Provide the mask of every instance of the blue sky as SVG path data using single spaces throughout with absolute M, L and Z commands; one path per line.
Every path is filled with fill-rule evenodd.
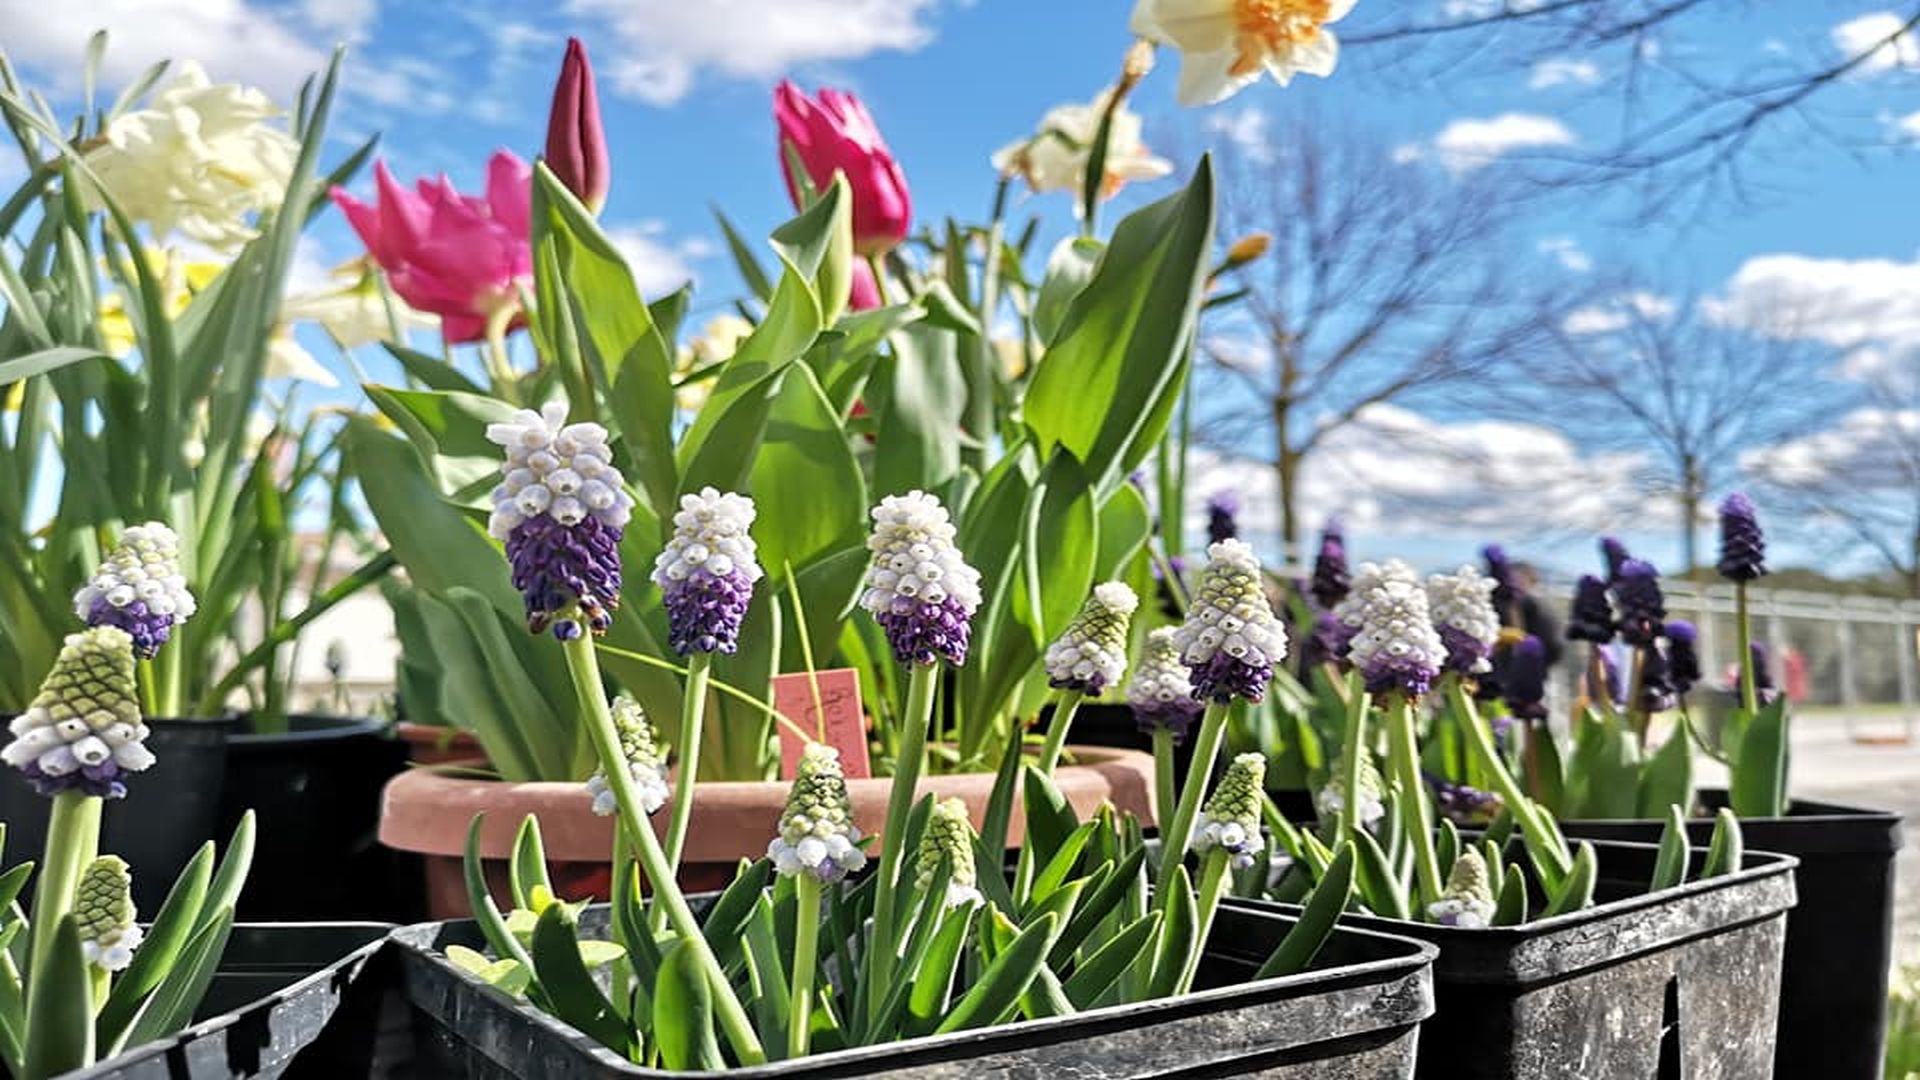
M 613 152 L 613 191 L 603 217 L 633 251 L 643 280 L 660 291 L 687 273 L 699 280 L 702 309 L 718 310 L 738 289 L 708 209 L 719 205 L 749 235 L 762 235 L 788 213 L 776 165 L 768 92 L 780 76 L 850 88 L 864 97 L 910 177 L 918 219 L 984 216 L 994 182 L 989 153 L 1027 132 L 1050 105 L 1088 99 L 1111 80 L 1129 41 L 1126 0 L 575 0 L 551 6 L 484 2 L 449 6 L 417 0 L 66 0 L 0 0 L 0 45 L 55 100 L 71 100 L 86 34 L 103 25 L 116 35 L 106 81 L 118 82 L 160 56 L 201 59 L 215 77 L 257 83 L 283 99 L 335 40 L 350 42 L 349 91 L 334 123 L 342 137 L 382 132 L 382 151 L 401 177 L 444 171 L 470 186 L 496 146 L 531 155 L 540 147 L 550 86 L 566 35 L 584 37 L 599 68 Z M 1844 278 L 1857 302 L 1917 285 L 1912 154 L 1875 145 L 1900 136 L 1902 118 L 1920 113 L 1915 56 L 1900 49 L 1821 97 L 1822 134 L 1793 118 L 1758 141 L 1744 161 L 1759 196 L 1750 204 L 1719 203 L 1698 219 L 1634 226 L 1623 198 L 1560 199 L 1526 226 L 1539 243 L 1557 244 L 1574 276 L 1649 267 L 1706 292 L 1721 289 L 1756 257 L 1789 253 L 1808 257 L 1793 288 Z M 1627 54 L 1555 58 L 1531 70 L 1497 62 L 1498 46 L 1485 57 L 1438 76 L 1379 47 L 1350 49 L 1335 78 L 1257 85 L 1214 109 L 1182 109 L 1172 101 L 1176 57 L 1168 51 L 1135 100 L 1152 143 L 1193 148 L 1301 110 L 1421 152 L 1429 159 L 1469 144 L 1554 124 L 1575 150 L 1603 145 L 1617 127 L 1614 86 Z M 1892 1 L 1718 5 L 1655 39 L 1662 61 L 1717 76 L 1837 59 L 1852 25 Z M 1467 11 L 1486 0 L 1362 0 L 1348 23 L 1358 31 L 1385 18 Z M 358 244 L 332 214 L 316 228 L 306 258 L 316 266 L 358 254 Z M 1029 202 L 1057 234 L 1072 227 L 1064 195 Z M 1403 547 L 1429 523 L 1380 521 L 1380 548 Z M 1413 545 L 1432 561 L 1471 550 L 1464 535 Z M 1585 541 L 1543 544 L 1548 561 L 1584 561 Z M 1173 180 L 1130 188 L 1122 207 L 1171 191 Z M 1439 412 L 1427 418 L 1442 425 L 1468 419 Z M 1799 553 L 1820 556 L 1820 541 L 1806 539 Z

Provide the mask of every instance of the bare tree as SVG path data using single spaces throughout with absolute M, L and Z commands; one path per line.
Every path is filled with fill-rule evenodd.
M 1288 558 L 1298 558 L 1304 525 L 1299 506 L 1302 472 L 1331 434 L 1363 420 L 1368 407 L 1418 397 L 1477 377 L 1540 346 L 1573 300 L 1569 290 L 1525 269 L 1532 250 L 1511 251 L 1502 238 L 1513 211 L 1493 169 L 1454 178 L 1428 164 L 1398 160 L 1391 147 L 1350 131 L 1337 134 L 1306 120 L 1219 150 L 1220 215 L 1227 235 L 1269 234 L 1269 253 L 1244 271 L 1245 302 L 1211 324 L 1203 341 L 1202 403 L 1197 415 L 1201 443 L 1243 457 L 1250 445 L 1265 446 L 1277 488 L 1281 534 Z
M 1530 379 L 1517 382 L 1503 404 L 1519 416 L 1547 419 L 1589 449 L 1609 449 L 1638 455 L 1641 463 L 1622 478 L 1650 500 L 1664 501 L 1671 508 L 1679 530 L 1685 572 L 1700 566 L 1698 538 L 1709 498 L 1733 485 L 1742 452 L 1803 434 L 1830 417 L 1855 391 L 1850 385 L 1827 377 L 1834 352 L 1776 325 L 1774 334 L 1761 334 L 1740 325 L 1712 303 L 1627 284 L 1606 301 L 1574 311 L 1553 330 L 1553 348 L 1536 359 Z

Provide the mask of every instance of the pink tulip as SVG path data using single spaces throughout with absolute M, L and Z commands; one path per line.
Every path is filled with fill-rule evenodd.
M 870 310 L 881 306 L 881 298 L 872 272 L 864 260 L 853 260 L 849 286 L 848 309 L 855 311 Z
M 330 193 L 399 296 L 413 308 L 442 316 L 444 337 L 456 344 L 484 339 L 489 318 L 519 307 L 520 289 L 531 285 L 532 267 L 529 238 L 531 186 L 530 166 L 513 154 L 502 149 L 489 160 L 485 198 L 460 194 L 446 177 L 419 180 L 413 192 L 399 185 L 383 162 L 376 162 L 377 204 L 363 203 L 338 187 Z M 522 321 L 517 309 L 508 326 Z
M 792 146 L 817 191 L 828 187 L 836 170 L 844 174 L 853 195 L 852 226 L 856 250 L 863 255 L 883 254 L 907 237 L 911 214 L 910 198 L 904 175 L 863 104 L 853 94 L 822 88 L 817 101 L 808 98 L 790 81 L 783 80 L 775 90 L 774 111 L 779 134 L 782 172 L 796 207 L 801 202 L 800 188 L 787 165 L 786 146 Z
M 544 160 L 558 179 L 596 213 L 604 204 L 609 187 L 610 170 L 608 152 L 591 63 L 583 44 L 576 38 L 569 38 L 560 75 L 552 99 Z

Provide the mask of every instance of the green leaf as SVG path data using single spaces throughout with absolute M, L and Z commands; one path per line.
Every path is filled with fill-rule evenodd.
M 1590 711 L 1580 726 L 1569 768 L 1567 799 L 1570 812 L 1581 818 L 1633 818 L 1638 810 L 1641 760 L 1636 739 L 1619 718 L 1609 713 Z
M 231 906 L 220 906 L 198 927 L 133 1024 L 125 1043 L 134 1046 L 173 1034 L 190 1022 L 216 971 L 232 927 L 234 913 Z
M 719 963 L 723 968 L 728 966 L 740 955 L 746 926 L 753 916 L 756 903 L 772 872 L 772 862 L 763 857 L 742 868 L 706 914 L 702 922 L 703 933 L 711 943 Z
M 1744 867 L 1744 841 L 1742 829 L 1738 818 L 1731 809 L 1722 806 L 1717 813 L 1706 859 L 1701 875 L 1702 880 L 1737 872 Z
M 118 1053 L 130 1026 L 148 996 L 172 966 L 192 936 L 212 880 L 215 857 L 214 843 L 205 841 L 176 878 L 127 969 L 118 976 L 99 1013 L 96 1025 L 98 1045 L 108 1054 Z
M 1063 987 L 1067 997 L 1078 1009 L 1093 1008 L 1108 991 L 1141 956 L 1157 933 L 1162 917 L 1159 911 L 1149 911 L 1143 916 L 1127 923 L 1115 935 L 1078 965 Z
M 488 945 L 501 957 L 514 959 L 530 971 L 534 970 L 532 959 L 508 925 L 495 904 L 485 879 L 484 862 L 480 850 L 480 834 L 486 816 L 484 812 L 476 814 L 469 826 L 463 858 L 463 878 L 470 910 Z
M 89 968 L 83 953 L 74 916 L 65 914 L 53 928 L 53 939 L 39 970 L 33 971 L 29 986 L 24 1061 L 27 1078 L 50 1077 L 83 1067 L 94 1059 L 94 1030 L 89 1018 L 92 1011 Z
M 1059 331 L 1074 300 L 1090 284 L 1106 245 L 1096 238 L 1082 236 L 1062 240 L 1049 256 L 1044 276 L 1034 303 L 1032 319 L 1034 331 L 1042 343 L 1050 342 Z
M 1411 904 L 1407 889 L 1398 878 L 1388 857 L 1372 834 L 1363 829 L 1355 829 L 1355 838 L 1358 854 L 1356 859 L 1359 894 L 1370 910 L 1384 918 L 1411 919 Z
M 204 901 L 194 923 L 196 933 L 210 923 L 222 909 L 227 909 L 229 919 L 246 881 L 254 854 L 256 841 L 256 823 L 253 811 L 249 810 L 242 815 L 221 856 L 208 887 Z
M 707 483 L 727 490 L 739 487 L 739 480 L 727 478 L 746 476 L 745 464 L 756 445 L 761 423 L 743 424 L 733 407 L 749 397 L 765 409 L 776 386 L 770 381 L 805 354 L 821 330 L 820 314 L 808 285 L 793 271 L 783 275 L 765 318 L 722 366 L 707 401 L 679 441 L 676 455 L 681 474 L 680 491 L 695 490 Z M 716 430 L 733 413 L 733 420 L 725 443 L 716 438 Z
M 773 244 L 786 264 L 808 280 L 821 312 L 821 326 L 831 326 L 846 308 L 852 281 L 853 246 L 850 189 L 844 175 L 836 175 L 832 184 L 795 217 L 777 228 L 772 235 Z
M 1517 864 L 1509 864 L 1500 878 L 1501 884 L 1494 913 L 1490 921 L 1491 926 L 1517 926 L 1525 923 L 1528 917 L 1529 895 L 1524 874 Z
M 726 216 L 716 206 L 713 211 L 715 218 L 721 229 L 742 280 L 757 299 L 764 303 L 769 300 L 773 292 L 771 281 L 755 256 L 751 247 Z
M 1185 865 L 1176 865 L 1168 888 L 1155 897 L 1157 909 L 1163 913 L 1163 921 L 1154 954 L 1153 974 L 1150 985 L 1150 996 L 1157 999 L 1172 994 L 1179 979 L 1188 966 L 1189 956 L 1205 946 L 1197 937 L 1197 906 L 1189 874 Z
M 915 973 L 908 999 L 908 1011 L 912 1019 L 908 1031 L 914 1035 L 930 1033 L 939 1019 L 949 1015 L 948 1004 L 955 975 L 964 952 L 964 946 L 981 908 L 976 905 L 947 913 L 929 945 L 925 959 Z
M 1684 713 L 1679 713 L 1674 727 L 1660 747 L 1651 756 L 1641 774 L 1636 816 L 1645 819 L 1658 818 L 1668 808 L 1676 805 L 1690 810 L 1694 802 L 1694 776 L 1693 743 L 1689 723 Z
M 938 490 L 954 477 L 960 468 L 961 419 L 966 405 L 966 391 L 953 334 L 923 325 L 909 325 L 891 336 L 891 351 L 877 363 L 868 385 L 867 403 L 877 418 L 873 464 L 873 498 L 914 490 Z M 978 439 L 983 433 L 964 433 Z
M 954 1006 L 934 1031 L 939 1034 L 998 1024 L 1009 1016 L 1037 976 L 1059 920 L 1048 913 L 1028 925 L 994 960 L 983 975 Z
M 535 889 L 541 890 L 547 900 L 553 900 L 555 895 L 547 871 L 545 855 L 538 817 L 529 813 L 523 819 L 516 835 L 509 866 L 510 888 L 516 907 L 531 910 L 537 909 Z
M 108 359 L 106 355 L 94 349 L 65 346 L 59 346 L 0 361 L 0 387 L 60 369 L 67 366 L 84 361 Z
M 1788 809 L 1787 780 L 1789 753 L 1789 728 L 1784 694 L 1759 708 L 1740 740 L 1738 756 L 1733 767 L 1729 791 L 1733 811 L 1742 817 L 1755 818 L 1784 816 Z
M 1144 882 L 1143 870 L 1146 851 L 1144 847 L 1133 847 L 1115 863 L 1101 865 L 1100 871 L 1106 873 L 1105 877 L 1090 885 L 1083 901 L 1077 905 L 1075 912 L 1049 954 L 1049 963 L 1062 968 L 1072 955 L 1103 920 L 1116 911 L 1132 886 Z
M 1096 826 L 1094 822 L 1086 822 L 1075 828 L 1057 848 L 1052 851 L 1043 867 L 1034 877 L 1027 894 L 1027 911 L 1031 912 L 1044 904 L 1055 891 L 1061 889 L 1074 869 L 1079 864 L 1082 853 Z
M 1027 837 L 1025 849 L 1031 852 L 1036 860 L 1049 860 L 1068 843 L 1080 826 L 1077 818 L 1069 802 L 1051 778 L 1033 766 L 1023 766 Z
M 531 954 L 534 970 L 545 995 L 549 1011 L 618 1054 L 628 1054 L 629 1032 L 609 999 L 600 989 L 583 959 L 577 920 L 571 905 L 557 902 L 548 904 L 540 914 L 532 935 Z
M 1557 892 L 1550 897 L 1541 917 L 1548 918 L 1584 909 L 1592 904 L 1598 873 L 1596 850 L 1590 842 L 1581 841 L 1576 850 L 1571 871 Z
M 402 367 L 405 372 L 431 390 L 456 391 L 484 395 L 485 389 L 462 373 L 452 364 L 442 358 L 414 350 L 390 341 L 385 341 L 380 344 Z
M 1300 916 L 1255 975 L 1256 979 L 1276 978 L 1301 972 L 1308 968 L 1336 927 L 1339 915 L 1344 911 L 1351 891 L 1355 867 L 1355 847 L 1350 841 L 1340 845 L 1327 869 L 1302 908 Z M 1358 835 L 1369 836 L 1363 830 Z
M 1153 521 L 1144 494 L 1131 484 L 1124 484 L 1113 491 L 1099 511 L 1098 532 L 1099 545 L 1095 565 L 1095 578 L 1109 580 L 1121 575 L 1134 555 L 1143 549 L 1152 533 Z
M 1666 809 L 1665 823 L 1661 835 L 1655 866 L 1649 890 L 1657 892 L 1683 884 L 1688 870 L 1689 840 L 1685 818 L 1679 805 L 1669 805 Z
M 1060 635 L 1080 609 L 1091 591 L 1098 548 L 1098 515 L 1088 476 L 1072 453 L 1056 449 L 1029 496 L 1024 519 L 1023 572 L 1016 582 L 1014 615 L 1030 631 L 1037 649 L 1043 649 Z
M 778 578 L 786 565 L 801 570 L 828 556 L 851 550 L 863 550 L 868 501 L 864 479 L 841 422 L 809 368 L 800 364 L 787 372 L 772 404 L 758 450 L 752 459 L 750 492 L 758 510 L 752 533 L 759 547 L 761 562 Z
M 715 1033 L 712 989 L 696 958 L 693 947 L 685 941 L 675 941 L 665 949 L 661 969 L 654 988 L 653 1039 L 666 1068 L 677 1071 L 726 1068 Z
M 15 866 L 0 875 L 0 910 L 9 909 L 15 901 L 31 874 L 36 863 L 29 861 Z
M 499 549 L 463 514 L 446 503 L 409 445 L 381 431 L 370 418 L 349 418 L 344 444 L 352 471 L 387 542 L 415 586 L 437 594 L 462 586 L 479 590 L 498 610 L 518 617 L 522 599 L 511 586 L 507 564 Z

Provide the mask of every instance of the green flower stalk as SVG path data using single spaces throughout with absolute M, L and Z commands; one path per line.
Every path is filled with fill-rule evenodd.
M 612 702 L 611 713 L 622 756 L 626 760 L 641 806 L 651 816 L 665 805 L 669 797 L 665 756 L 657 746 L 652 725 L 640 705 L 628 695 L 622 694 Z M 603 767 L 595 772 L 586 785 L 595 815 L 612 816 L 617 812 L 617 801 Z
M 1044 661 L 1050 685 L 1057 690 L 1054 713 L 1041 754 L 1041 771 L 1052 773 L 1060 757 L 1075 713 L 1085 695 L 1097 696 L 1120 681 L 1126 670 L 1126 656 L 1131 619 L 1139 601 L 1132 588 L 1116 580 L 1098 585 L 1059 638 L 1048 647 Z
M 1189 992 L 1218 906 L 1229 882 L 1229 870 L 1252 869 L 1265 845 L 1260 827 L 1266 759 L 1260 752 L 1237 754 L 1196 821 L 1189 845 L 1203 860 L 1197 892 L 1196 925 L 1192 947 L 1187 950 L 1175 993 Z
M 1481 928 L 1489 925 L 1497 906 L 1487 864 L 1477 851 L 1469 847 L 1459 855 L 1451 869 L 1446 886 L 1439 899 L 1428 905 L 1427 914 L 1433 922 L 1443 925 L 1467 928 Z
M 961 907 L 981 901 L 982 895 L 977 886 L 977 871 L 974 849 L 975 835 L 964 800 L 956 797 L 935 802 L 921 841 L 916 868 L 916 886 L 923 891 L 931 888 L 943 868 L 947 870 L 946 903 L 947 907 Z

